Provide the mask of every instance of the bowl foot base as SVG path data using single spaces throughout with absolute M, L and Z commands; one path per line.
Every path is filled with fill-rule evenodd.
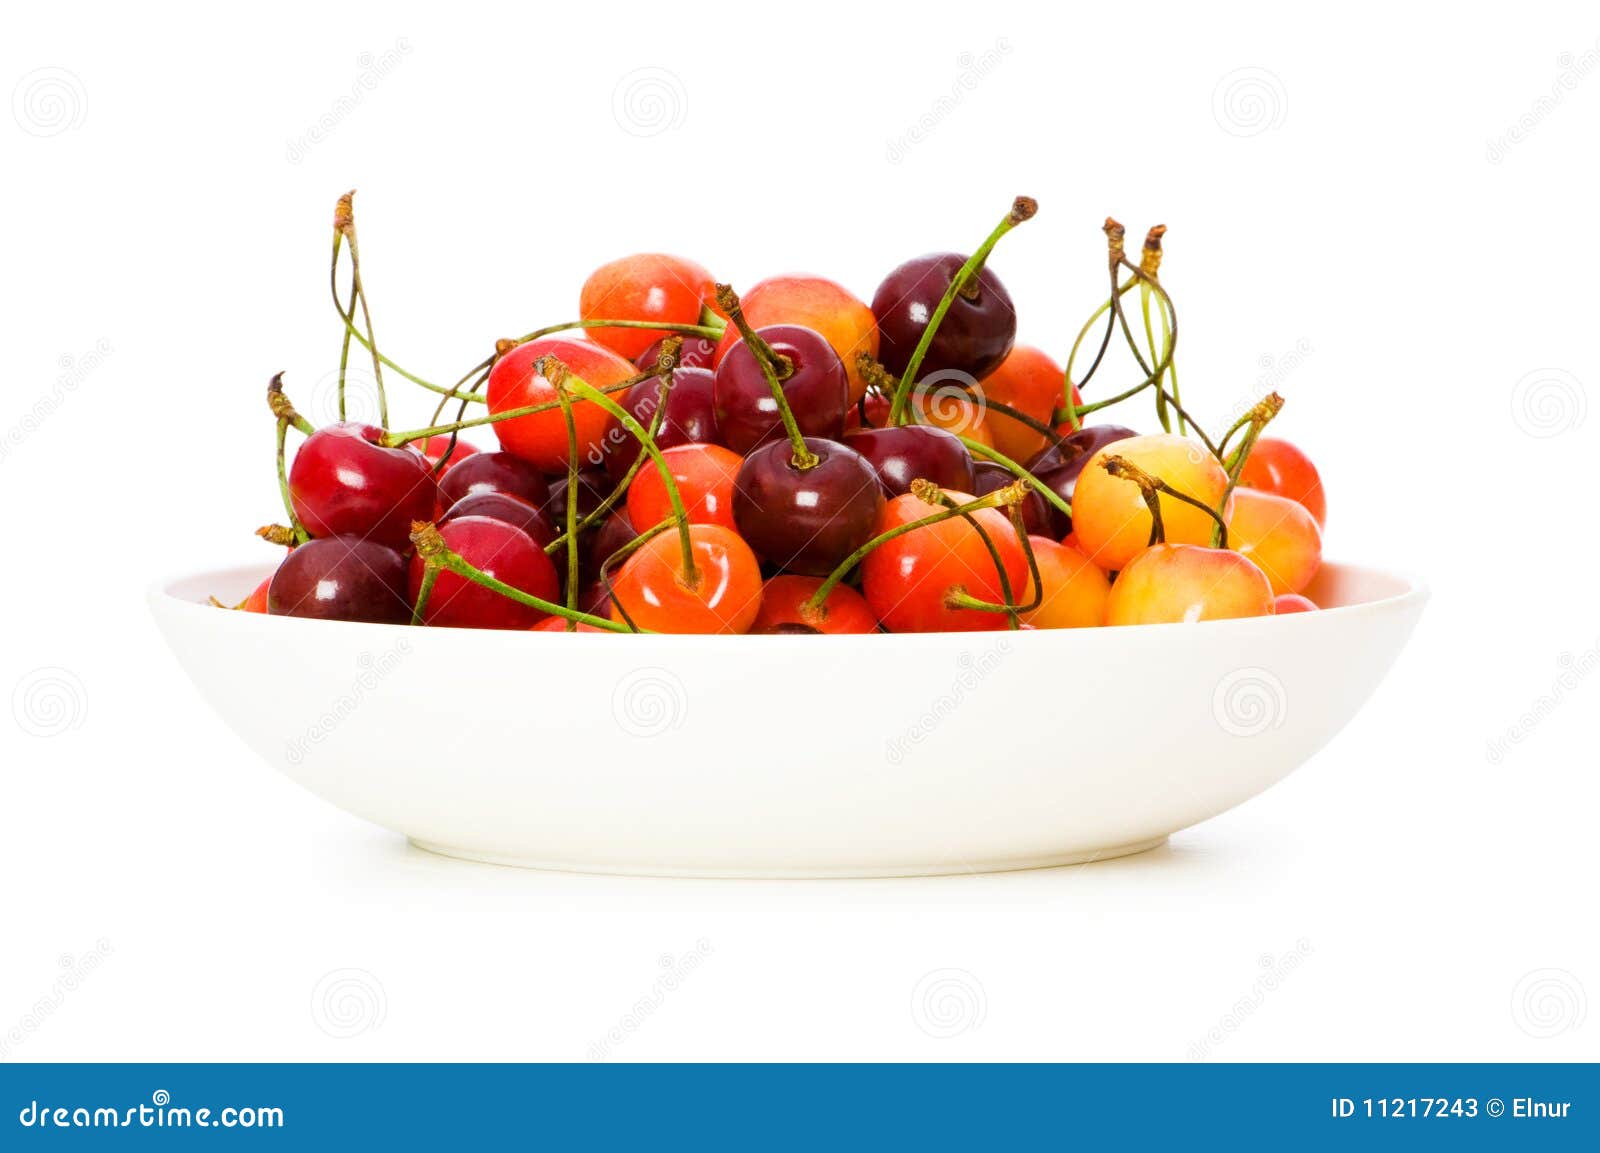
M 936 862 L 872 865 L 783 868 L 764 866 L 742 867 L 703 867 L 642 862 L 626 863 L 567 861 L 457 847 L 413 839 L 408 842 L 419 849 L 441 856 L 481 863 L 540 870 L 592 874 L 723 879 L 835 879 L 959 875 L 1039 869 L 1085 864 L 1142 853 L 1166 844 L 1167 836 L 1095 849 L 1035 857 L 980 860 L 948 859 Z

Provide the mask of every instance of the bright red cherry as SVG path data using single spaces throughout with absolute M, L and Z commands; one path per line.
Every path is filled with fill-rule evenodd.
M 500 520 L 483 517 L 462 517 L 439 524 L 438 530 L 446 545 L 470 564 L 498 580 L 524 592 L 554 602 L 560 593 L 554 564 L 525 532 Z M 440 571 L 423 612 L 423 622 L 431 626 L 528 629 L 546 614 L 448 571 Z M 419 555 L 411 560 L 408 589 L 413 603 L 419 593 L 426 566 Z
M 407 595 L 406 561 L 396 549 L 356 536 L 331 536 L 312 540 L 292 549 L 269 581 L 266 611 L 272 615 L 377 623 L 406 623 L 411 617 L 411 602 Z
M 549 337 L 520 344 L 496 360 L 487 380 L 486 397 L 491 415 L 558 401 L 554 387 L 534 367 L 541 356 L 555 356 L 588 385 L 603 390 L 638 375 L 632 363 L 603 347 L 586 341 Z M 492 426 L 502 447 L 546 473 L 562 472 L 569 466 L 566 417 L 558 406 L 547 411 L 496 422 Z M 614 418 L 592 401 L 575 399 L 572 407 L 580 461 L 601 460 Z
M 871 464 L 850 448 L 833 440 L 810 437 L 803 440 L 814 461 L 804 469 L 795 463 L 796 447 L 786 438 L 757 448 L 744 458 L 732 490 L 732 513 L 737 529 L 757 555 L 773 566 L 793 573 L 824 576 L 871 537 L 885 500 L 881 485 Z
M 691 523 L 718 524 L 730 529 L 736 528 L 733 509 L 735 484 L 743 462 L 739 455 L 722 446 L 710 444 L 683 444 L 663 450 L 662 457 L 670 469 Z M 647 461 L 629 487 L 627 498 L 628 517 L 632 525 L 648 529 L 674 514 L 659 468 L 651 461 Z
M 1241 486 L 1258 489 L 1298 501 L 1309 510 L 1319 526 L 1325 528 L 1326 516 L 1326 500 L 1320 477 L 1313 463 L 1301 450 L 1288 441 L 1272 438 L 1262 438 L 1257 441 L 1240 474 L 1239 482 Z
M 647 253 L 627 256 L 598 267 L 585 282 L 580 293 L 580 319 L 602 319 L 697 324 L 704 305 L 713 299 L 713 281 L 707 270 L 690 260 L 665 254 Z M 587 330 L 593 340 L 620 355 L 631 359 L 642 354 L 649 346 L 670 333 L 660 330 L 629 328 L 594 328 Z
M 438 489 L 427 462 L 418 452 L 381 445 L 383 430 L 367 424 L 340 422 L 315 431 L 300 447 L 289 472 L 289 488 L 295 514 L 313 537 L 354 535 L 399 549 L 408 549 L 411 522 L 432 519 Z
M 969 283 L 966 291 L 956 294 L 917 373 L 919 381 L 939 372 L 955 372 L 980 381 L 996 369 L 1011 351 L 1016 331 L 1016 314 L 1008 291 L 986 264 Z M 902 375 L 932 315 L 967 258 L 956 253 L 933 254 L 905 261 L 886 277 L 873 297 L 872 306 L 880 331 L 880 360 L 891 374 Z
M 629 557 L 612 581 L 611 619 L 623 623 L 627 619 L 619 607 L 624 607 L 638 629 L 666 633 L 747 633 L 759 613 L 761 598 L 761 573 L 756 556 L 736 533 L 719 525 L 691 525 L 689 530 L 697 580 L 691 585 L 686 578 L 678 531 L 668 530 L 650 540 Z
M 951 599 L 957 592 L 995 605 L 1004 602 L 1004 592 L 996 565 L 977 530 L 963 517 L 954 517 L 912 531 L 878 546 L 864 559 L 862 589 L 869 606 L 886 629 L 895 632 L 971 631 L 994 630 L 1009 627 L 1005 613 L 958 607 Z M 1007 516 L 996 509 L 980 509 L 971 514 L 987 535 L 999 555 L 1015 602 L 1019 605 L 1029 573 L 1023 548 Z M 888 501 L 876 528 L 875 535 L 942 511 L 942 506 L 929 505 L 911 492 Z M 972 496 L 949 490 L 945 495 L 958 504 L 971 502 Z
M 793 325 L 774 325 L 755 331 L 780 359 L 782 390 L 802 434 L 836 440 L 842 435 L 850 388 L 844 364 L 823 336 L 811 329 Z M 726 446 L 742 455 L 762 443 L 785 435 L 777 403 L 756 354 L 742 341 L 722 358 L 715 372 L 714 393 L 719 436 Z
M 1251 561 L 1230 549 L 1216 549 L 1194 544 L 1158 544 L 1135 555 L 1119 573 L 1107 600 L 1105 624 L 1112 625 L 1180 623 L 1269 615 L 1272 611 L 1273 595 L 1267 578 Z
M 409 442 L 407 446 L 423 456 L 438 477 L 456 466 L 468 457 L 481 451 L 476 447 L 457 436 L 452 450 L 450 434 L 431 436 L 419 441 Z
M 861 594 L 844 584 L 835 585 L 816 615 L 804 612 L 807 603 L 823 583 L 822 578 L 794 575 L 778 575 L 766 581 L 763 587 L 761 611 L 751 629 L 751 633 L 792 633 L 863 634 L 879 632 L 877 620 Z
M 493 492 L 509 495 L 538 508 L 544 506 L 550 498 L 549 488 L 544 475 L 530 463 L 508 452 L 487 452 L 478 454 L 451 467 L 441 479 L 439 485 L 441 507 L 448 509 L 458 501 L 469 496 Z
M 613 635 L 612 631 L 582 622 L 572 622 L 561 616 L 552 615 L 546 617 L 531 627 L 530 631 L 595 633 Z

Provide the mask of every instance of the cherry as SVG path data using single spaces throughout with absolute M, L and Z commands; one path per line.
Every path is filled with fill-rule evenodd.
M 242 611 L 263 614 L 268 613 L 268 603 L 269 591 L 272 578 L 270 576 L 258 584 L 254 590 L 236 607 Z
M 816 615 L 804 610 L 805 603 L 817 592 L 823 582 L 814 576 L 778 575 L 767 580 L 763 586 L 761 609 L 750 631 L 754 633 L 772 633 L 789 632 L 835 634 L 862 634 L 879 632 L 877 620 L 860 593 L 846 585 L 834 585 Z
M 714 443 L 718 439 L 714 399 L 714 375 L 708 368 L 680 368 L 674 371 L 664 414 L 655 435 L 657 447 L 664 449 L 690 443 Z M 613 481 L 619 483 L 643 452 L 637 440 L 618 425 L 609 433 L 603 464 Z M 619 402 L 642 426 L 648 428 L 660 402 L 661 380 L 653 377 L 633 386 Z M 648 461 L 641 466 L 640 475 L 650 469 Z
M 1110 456 L 1120 458 L 1213 510 L 1222 506 L 1230 479 L 1219 461 L 1200 443 L 1171 433 L 1128 438 L 1098 449 L 1082 469 L 1074 491 L 1072 527 L 1085 553 L 1099 566 L 1109 571 L 1119 570 L 1150 544 L 1152 519 L 1139 484 L 1127 478 L 1115 476 L 1102 465 Z M 1158 497 L 1166 542 L 1177 544 L 1210 544 L 1217 523 L 1202 509 L 1164 493 Z M 1228 519 L 1230 508 L 1223 508 L 1221 517 Z
M 1005 629 L 1009 622 L 1005 613 L 959 607 L 958 594 L 993 604 L 1004 603 L 1000 571 L 976 528 L 963 517 L 955 517 L 915 529 L 878 545 L 866 557 L 862 567 L 862 591 L 872 611 L 885 628 L 894 632 L 968 631 Z M 971 512 L 998 553 L 1012 593 L 1012 602 L 1018 604 L 1029 573 L 1023 548 L 1007 515 L 990 507 Z M 942 511 L 944 506 L 928 503 L 912 492 L 888 500 L 875 531 L 880 534 Z M 947 490 L 944 495 L 958 504 L 971 502 L 972 496 Z
M 1038 607 L 1021 615 L 1023 623 L 1039 628 L 1067 628 L 1099 626 L 1103 624 L 1111 583 L 1103 572 L 1076 548 L 1057 543 L 1046 537 L 1029 535 L 1040 577 L 1042 590 Z M 1025 605 L 1035 600 L 1031 574 L 1020 602 Z
M 548 337 L 521 343 L 497 359 L 488 376 L 485 393 L 491 415 L 557 402 L 555 387 L 535 368 L 540 356 L 555 356 L 574 374 L 595 388 L 603 390 L 639 375 L 631 362 L 596 344 L 577 340 Z M 548 474 L 565 470 L 569 464 L 567 422 L 559 406 L 541 412 L 498 421 L 492 425 L 502 447 Z M 580 460 L 601 460 L 613 418 L 593 401 L 581 400 L 572 404 Z
M 662 457 L 667 462 L 691 523 L 716 524 L 735 529 L 734 508 L 736 479 L 740 476 L 742 461 L 739 455 L 722 446 L 709 444 L 684 444 L 662 450 Z M 648 529 L 673 515 L 673 508 L 659 469 L 648 461 L 631 483 L 627 496 L 628 517 L 632 525 Z
M 687 580 L 679 535 L 670 531 L 655 536 L 628 558 L 612 581 L 611 620 L 625 623 L 630 618 L 638 629 L 666 633 L 743 633 L 749 630 L 760 610 L 761 578 L 758 560 L 739 535 L 722 526 L 699 524 L 688 527 L 696 579 Z
M 637 538 L 639 534 L 625 511 L 618 511 L 610 514 L 592 535 L 584 554 L 582 573 L 587 580 L 595 580 L 598 576 L 601 565 L 610 557 Z M 581 606 L 586 611 L 596 615 L 606 615 L 606 610 Z M 604 597 L 604 589 L 597 589 L 598 595 Z
M 1030 471 L 1068 504 L 1072 503 L 1080 474 L 1095 452 L 1106 445 L 1139 435 L 1135 430 L 1115 425 L 1085 426 L 1064 436 L 1060 442 L 1045 449 L 1028 466 Z M 1047 502 L 1051 518 L 1050 535 L 1060 538 L 1072 532 L 1072 518 Z
M 614 487 L 604 472 L 597 469 L 583 469 L 578 472 L 578 516 L 583 519 L 594 513 L 610 495 Z M 550 498 L 544 509 L 552 524 L 565 529 L 569 480 L 566 474 L 549 479 Z
M 809 437 L 802 442 L 813 461 L 797 462 L 796 446 L 786 439 L 756 448 L 744 460 L 732 492 L 732 512 L 738 531 L 759 557 L 777 567 L 798 574 L 824 576 L 872 535 L 884 503 L 883 490 L 873 466 L 854 450 L 836 441 Z
M 1316 574 L 1321 564 L 1322 543 L 1320 530 L 1312 513 L 1301 502 L 1249 487 L 1235 490 L 1233 511 L 1229 523 L 1229 546 L 1256 564 L 1268 578 L 1274 594 L 1299 593 Z
M 464 516 L 441 523 L 437 528 L 446 546 L 468 563 L 501 582 L 544 600 L 554 601 L 560 593 L 555 566 L 538 545 L 521 529 L 489 517 Z M 449 571 L 439 571 L 422 613 L 422 622 L 431 626 L 528 629 L 546 614 Z M 413 602 L 420 592 L 427 566 L 421 556 L 412 557 L 408 587 Z
M 434 471 L 437 479 L 480 449 L 457 436 L 452 450 L 451 445 L 451 434 L 432 435 L 422 440 L 408 442 L 407 447 L 420 453 Z
M 864 429 L 847 434 L 843 443 L 864 457 L 876 471 L 887 496 L 894 498 L 909 492 L 912 480 L 926 479 L 940 487 L 960 491 L 971 491 L 975 486 L 975 470 L 971 454 L 957 437 L 943 430 L 924 425 Z
M 541 548 L 550 545 L 559 535 L 546 514 L 538 508 L 514 496 L 501 492 L 481 491 L 470 494 L 452 504 L 439 520 L 441 525 L 462 517 L 486 517 L 498 520 L 521 529 Z
M 269 581 L 266 611 L 272 615 L 377 623 L 405 623 L 411 618 L 411 605 L 407 593 L 406 561 L 398 551 L 375 541 L 350 534 L 313 539 L 292 549 Z
M 715 366 L 716 354 L 719 346 L 717 341 L 703 337 L 683 336 L 676 366 L 681 369 L 691 368 L 712 370 Z M 656 367 L 664 344 L 672 336 L 666 336 L 657 340 L 634 360 L 639 371 L 650 371 Z
M 508 452 L 481 452 L 449 468 L 439 483 L 441 508 L 447 510 L 466 497 L 491 492 L 509 495 L 538 508 L 544 506 L 550 499 L 549 487 L 544 475 L 530 463 Z
M 1257 440 L 1240 473 L 1239 484 L 1296 500 L 1309 510 L 1319 526 L 1325 528 L 1326 516 L 1326 500 L 1319 474 L 1310 459 L 1292 443 L 1280 439 L 1263 437 Z
M 1052 532 L 1053 521 L 1052 516 L 1053 508 L 1038 491 L 1030 486 L 1025 497 L 1019 506 L 1026 530 L 1031 535 L 1048 535 L 1055 543 L 1055 536 Z M 971 490 L 975 496 L 981 496 L 1005 487 L 1015 482 L 1017 478 L 1008 468 L 992 461 L 980 460 L 974 462 L 975 480 Z
M 1107 600 L 1105 624 L 1112 625 L 1178 623 L 1267 615 L 1272 612 L 1273 596 L 1267 577 L 1250 560 L 1231 550 L 1179 543 L 1158 544 L 1136 554 L 1119 573 Z
M 1275 597 L 1273 603 L 1273 611 L 1275 615 L 1284 615 L 1298 613 L 1319 611 L 1318 606 L 1308 598 L 1300 594 L 1286 593 Z
M 876 359 L 880 344 L 873 310 L 837 282 L 815 275 L 780 275 L 757 282 L 740 298 L 744 314 L 751 326 L 796 325 L 811 329 L 823 336 L 845 365 L 849 381 L 849 403 L 854 404 L 865 394 L 867 385 L 857 365 L 857 357 L 864 352 Z M 736 326 L 730 324 L 716 347 L 713 368 L 740 339 Z
M 579 313 L 583 320 L 604 319 L 693 324 L 699 320 L 704 306 L 712 300 L 713 279 L 705 269 L 693 261 L 665 254 L 647 253 L 627 256 L 600 266 L 587 278 L 580 293 Z M 631 360 L 668 333 L 653 329 L 596 327 L 586 330 L 595 342 Z M 577 374 L 587 377 L 582 366 L 559 354 Z M 590 379 L 599 388 L 601 383 Z
M 957 294 L 935 334 L 918 373 L 918 380 L 939 372 L 959 373 L 977 382 L 998 368 L 1012 348 L 1016 331 L 1015 309 L 1006 288 L 986 265 L 969 282 L 966 290 Z M 927 324 L 968 257 L 953 252 L 923 256 L 904 262 L 888 274 L 874 294 L 871 306 L 881 332 L 879 359 L 893 375 L 902 376 Z
M 299 449 L 289 473 L 289 491 L 295 515 L 313 537 L 356 535 L 396 548 L 407 548 L 411 521 L 432 518 L 438 489 L 423 455 L 407 449 L 382 446 L 383 429 L 354 422 L 339 422 L 315 431 Z
M 1049 442 L 1045 435 L 994 406 L 1004 406 L 1025 414 L 1038 424 L 1048 427 L 1055 426 L 1055 412 L 1063 405 L 1063 370 L 1050 356 L 1033 346 L 1017 344 L 993 373 L 984 379 L 978 392 L 985 407 L 980 424 L 992 437 L 994 447 L 1012 460 L 1027 461 L 1042 451 Z M 1074 404 L 1082 403 L 1075 387 L 1071 396 Z
M 844 363 L 825 339 L 812 329 L 791 325 L 774 325 L 754 333 L 776 358 L 773 367 L 779 378 L 785 398 L 803 435 L 837 440 L 841 436 L 850 389 Z M 781 437 L 784 432 L 777 403 L 758 355 L 746 340 L 728 351 L 716 369 L 714 391 L 717 424 L 722 443 L 742 455 L 763 442 Z

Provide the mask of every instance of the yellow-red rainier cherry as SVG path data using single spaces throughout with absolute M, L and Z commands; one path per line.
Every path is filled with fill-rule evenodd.
M 1140 553 L 1123 568 L 1113 584 L 1107 602 L 1105 624 L 1112 625 L 1179 623 L 1269 615 L 1273 610 L 1273 594 L 1266 576 L 1249 560 L 1230 549 L 1218 549 L 1188 544 L 1158 544 Z
M 1241 487 L 1234 492 L 1235 501 L 1228 531 L 1228 545 L 1258 566 L 1268 578 L 1274 595 L 1301 592 L 1320 569 L 1322 548 L 1320 529 L 1313 514 L 1301 502 L 1259 490 Z
M 1119 456 L 1174 489 L 1216 510 L 1222 503 L 1229 479 L 1219 460 L 1200 443 L 1171 433 L 1124 438 L 1097 451 L 1078 477 L 1072 500 L 1072 526 L 1080 548 L 1095 564 L 1109 571 L 1118 571 L 1150 545 L 1152 521 L 1139 483 L 1112 475 L 1103 466 L 1109 456 Z M 1210 544 L 1216 521 L 1203 510 L 1164 493 L 1159 498 L 1165 541 L 1174 544 Z M 1231 509 L 1230 505 L 1221 512 L 1226 521 Z
M 1104 620 L 1106 602 L 1112 587 L 1106 575 L 1075 548 L 1054 541 L 1046 537 L 1030 534 L 1029 540 L 1041 578 L 1042 593 L 1038 607 L 1021 615 L 1021 622 L 1040 629 L 1100 626 Z M 1031 573 L 1019 600 L 1022 605 L 1031 604 L 1035 598 Z

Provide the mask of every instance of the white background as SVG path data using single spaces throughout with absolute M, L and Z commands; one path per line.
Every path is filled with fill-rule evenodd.
M 1600 104 L 1600 18 L 1592 4 L 1520 5 L 1514 18 L 1416 16 L 1390 3 L 1302 19 L 1280 5 L 1031 8 L 988 4 L 722 6 L 316 7 L 305 14 L 27 4 L 8 13 L 0 47 L 0 166 L 0 416 L 5 514 L 0 696 L 22 693 L 0 717 L 0 1037 L 5 1059 L 584 1059 L 664 970 L 705 941 L 703 963 L 614 1051 L 617 1059 L 1592 1059 L 1600 1057 L 1600 1022 L 1585 1019 L 1600 973 L 1594 904 L 1597 710 L 1595 561 L 1595 177 Z M 681 251 L 738 284 L 790 269 L 831 274 L 867 297 L 885 270 L 911 254 L 973 247 L 1020 192 L 1042 209 L 992 260 L 1021 307 L 1021 336 L 1059 354 L 1102 291 L 1102 217 L 1170 226 L 1164 274 L 1181 312 L 1185 400 L 1220 415 L 1272 380 L 1290 399 L 1279 428 L 1314 454 L 1331 496 L 1327 554 L 1425 574 L 1435 597 L 1408 653 L 1365 711 L 1329 749 L 1275 790 L 1141 858 L 1030 874 L 887 882 L 725 883 L 541 875 L 434 859 L 327 806 L 266 769 L 209 714 L 157 637 L 141 595 L 156 576 L 268 557 L 250 529 L 279 515 L 262 385 L 279 368 L 304 397 L 334 364 L 338 330 L 325 296 L 331 209 L 353 186 L 378 333 L 394 357 L 437 379 L 451 378 L 501 337 L 571 317 L 586 272 L 631 250 Z M 373 1004 L 350 1037 L 311 1006 L 328 974 L 352 968 Z M 942 1037 L 913 1002 L 941 969 L 960 969 L 956 1036 Z M 62 713 L 45 724 L 19 703 L 44 675 L 68 678 Z M 100 964 L 63 997 L 51 987 L 104 943 Z M 400 390 L 396 421 L 420 424 L 432 406 Z

